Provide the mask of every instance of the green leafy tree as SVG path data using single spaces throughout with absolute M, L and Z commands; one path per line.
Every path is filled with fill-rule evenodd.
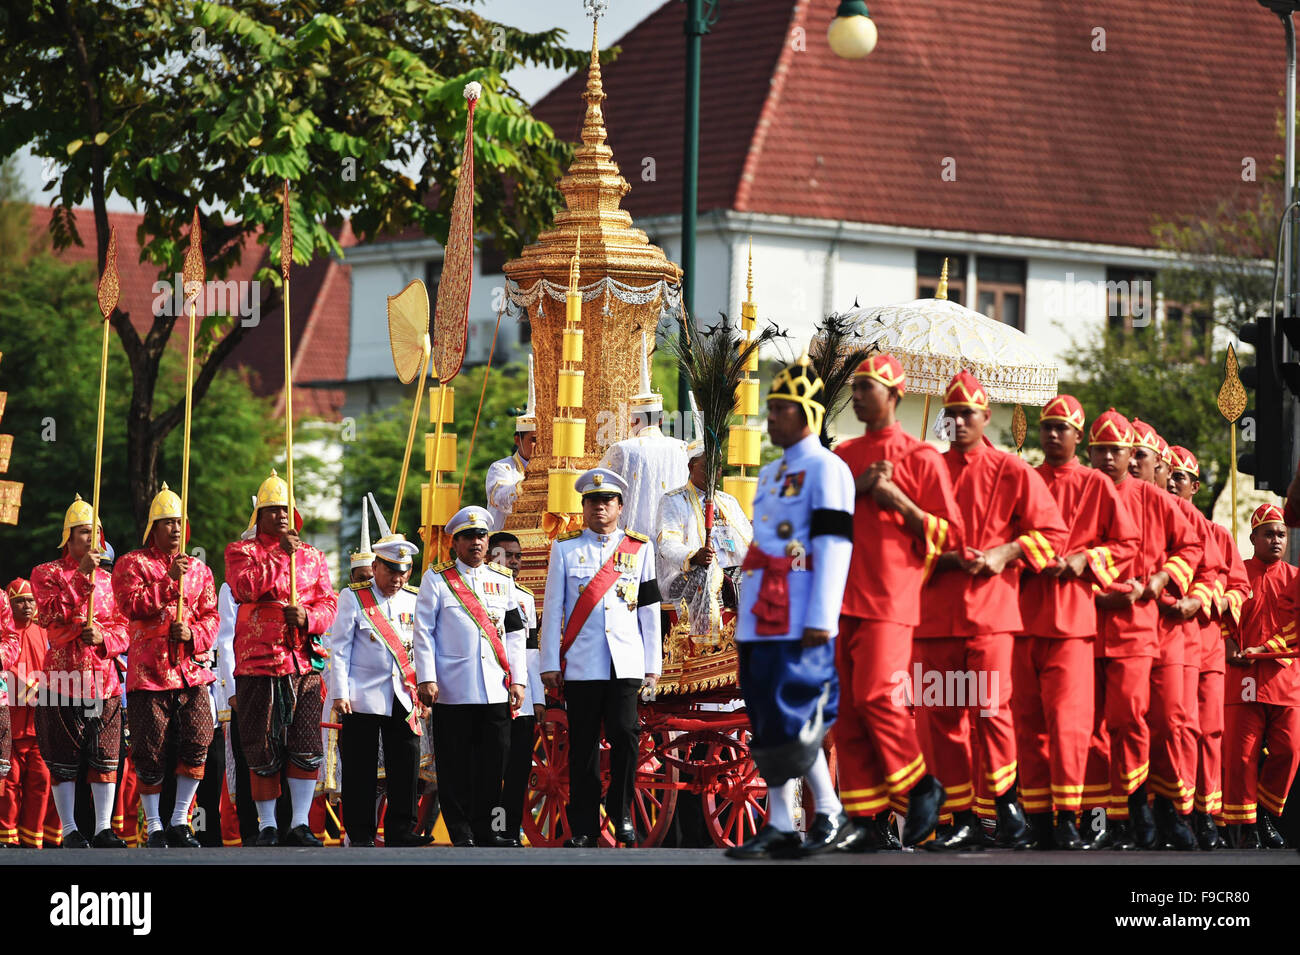
M 25 482 L 18 526 L 0 526 L 0 577 L 27 576 L 34 565 L 56 557 L 63 516 L 75 493 L 92 500 L 100 351 L 100 327 L 94 271 L 87 264 L 69 265 L 41 252 L 25 260 L 0 259 L 0 315 L 4 315 L 0 388 L 9 393 L 2 427 L 15 438 L 8 479 Z M 221 579 L 224 545 L 242 532 L 248 517 L 248 498 L 270 464 L 262 459 L 279 437 L 268 400 L 256 397 L 246 381 L 231 369 L 213 376 L 209 400 L 195 409 L 192 432 L 189 512 L 192 525 L 189 547 L 199 549 Z M 110 347 L 102 470 L 101 519 L 106 535 L 119 554 L 140 546 L 144 527 L 131 505 L 124 422 L 130 405 L 125 386 L 131 372 L 120 348 Z M 179 494 L 181 482 L 181 434 L 177 431 L 159 448 L 159 475 Z M 159 395 L 172 402 L 183 392 L 183 358 L 171 351 L 163 357 L 159 372 Z
M 464 4 L 311 0 L 286 5 L 275 0 L 149 0 L 128 4 L 62 0 L 32 0 L 0 10 L 0 73 L 6 77 L 6 94 L 0 101 L 0 158 L 29 143 L 37 157 L 54 161 L 51 232 L 56 249 L 83 242 L 73 207 L 89 203 L 100 271 L 104 264 L 109 234 L 106 199 L 116 191 L 142 212 L 142 255 L 166 277 L 180 269 L 190 211 L 200 203 L 209 278 L 226 276 L 255 236 L 279 260 L 282 179 L 291 179 L 295 262 L 341 252 L 335 236 L 346 216 L 362 240 L 412 227 L 445 241 L 467 113 L 462 88 L 471 79 L 483 85 L 475 126 L 476 226 L 510 255 L 546 224 L 561 201 L 555 186 L 572 151 L 532 116 L 522 98 L 501 76 L 511 68 L 532 64 L 574 69 L 586 62 L 586 51 L 566 49 L 561 30 L 529 33 L 489 20 Z M 184 416 L 181 402 L 160 403 L 161 366 L 178 316 L 156 315 L 138 327 L 120 310 L 111 318 L 129 366 L 129 399 L 125 420 L 127 502 L 141 521 L 156 486 L 163 442 Z M 193 397 L 202 400 L 247 328 L 227 315 L 204 318 Z M 278 268 L 260 270 L 263 315 L 280 307 Z

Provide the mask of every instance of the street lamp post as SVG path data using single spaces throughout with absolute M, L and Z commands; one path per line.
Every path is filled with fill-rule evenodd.
M 686 76 L 681 263 L 683 271 L 681 294 L 681 320 L 679 333 L 684 334 L 686 317 L 694 314 L 696 239 L 698 203 L 699 131 L 701 47 L 702 38 L 717 21 L 719 0 L 685 0 Z M 876 46 L 877 32 L 864 0 L 842 0 L 828 29 L 828 40 L 832 50 L 840 58 L 852 60 L 866 57 Z M 689 407 L 686 380 L 678 373 L 678 412 L 685 416 Z

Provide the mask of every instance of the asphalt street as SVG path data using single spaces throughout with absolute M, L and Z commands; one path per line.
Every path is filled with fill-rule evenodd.
M 1290 850 L 1191 852 L 1058 852 L 990 850 L 955 854 L 914 851 L 854 855 L 835 853 L 799 860 L 768 860 L 760 862 L 739 862 L 725 858 L 719 849 L 487 849 L 430 847 L 393 849 L 222 848 L 187 850 L 6 850 L 0 857 L 0 866 L 148 866 L 159 862 L 169 865 L 503 865 L 547 866 L 566 865 L 730 865 L 748 867 L 767 865 L 980 866 L 1064 865 L 1069 866 L 1227 866 L 1300 865 L 1300 853 Z

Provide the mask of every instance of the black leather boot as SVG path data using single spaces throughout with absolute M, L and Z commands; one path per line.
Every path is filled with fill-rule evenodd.
M 997 823 L 995 843 L 997 848 L 1026 849 L 1032 845 L 1033 839 L 1022 807 L 1014 796 L 1010 799 L 999 797 L 997 804 Z
M 1039 850 L 1049 850 L 1053 848 L 1053 820 L 1050 812 L 1035 812 L 1025 814 L 1029 828 L 1033 848 Z
M 1157 839 L 1157 829 L 1153 812 L 1148 803 L 1145 783 L 1128 797 L 1132 839 L 1138 849 L 1148 850 L 1155 847 Z
M 986 842 L 979 819 L 973 811 L 967 810 L 954 814 L 954 823 L 952 827 L 932 841 L 923 844 L 928 851 L 971 851 L 985 848 Z
M 878 836 L 880 849 L 897 851 L 902 849 L 902 844 L 899 837 L 892 810 L 885 810 L 875 816 L 874 822 Z
M 1195 835 L 1185 820 L 1178 812 L 1172 801 L 1166 797 L 1156 796 L 1155 801 L 1154 816 L 1158 830 L 1167 847 L 1176 851 L 1188 851 L 1196 849 L 1198 844 Z
M 1279 849 L 1286 848 L 1286 841 L 1277 827 L 1275 819 L 1272 814 L 1260 808 L 1257 815 L 1256 828 L 1258 832 L 1262 849 Z
M 1075 851 L 1085 849 L 1085 844 L 1078 831 L 1073 812 L 1063 811 L 1057 813 L 1056 825 L 1051 832 L 1051 840 L 1054 849 Z
M 908 807 L 902 837 L 902 845 L 911 847 L 919 844 L 933 833 L 937 825 L 940 810 L 946 797 L 946 793 L 940 781 L 931 774 L 927 774 L 913 787 L 908 796 Z

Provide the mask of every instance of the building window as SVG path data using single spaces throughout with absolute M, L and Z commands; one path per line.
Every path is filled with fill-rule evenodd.
M 1190 305 L 1166 302 L 1164 312 L 1164 333 L 1167 341 L 1173 346 L 1182 348 L 1190 358 L 1199 354 L 1208 359 L 1211 355 L 1213 314 L 1209 307 L 1196 303 Z
M 948 261 L 948 285 L 947 296 L 948 300 L 964 305 L 966 300 L 966 283 L 967 259 L 964 253 L 917 250 L 917 299 L 935 298 L 945 257 Z
M 437 296 L 443 264 L 443 259 L 426 260 L 424 272 L 424 281 L 431 306 L 437 301 Z
M 977 284 L 977 310 L 988 317 L 1023 331 L 1024 319 L 1025 286 L 1027 266 L 1025 260 L 998 258 L 981 256 L 978 261 Z
M 1106 316 L 1108 329 L 1129 331 L 1148 326 L 1152 323 L 1155 311 L 1155 272 L 1151 270 L 1108 268 L 1106 272 Z

